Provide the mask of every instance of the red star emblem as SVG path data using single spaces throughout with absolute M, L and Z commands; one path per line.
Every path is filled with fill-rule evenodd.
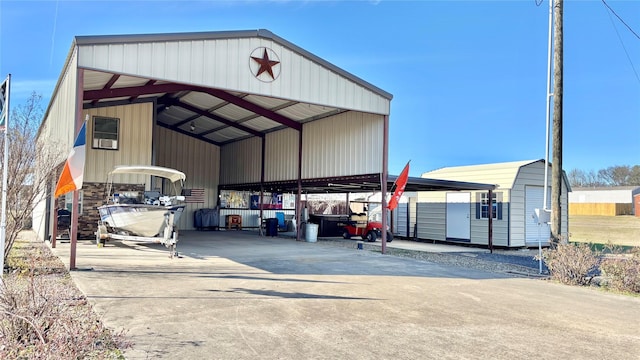
M 273 67 L 281 62 L 278 61 L 270 60 L 266 49 L 265 47 L 262 58 L 252 56 L 251 58 L 259 64 L 261 64 L 255 76 L 257 77 L 266 71 L 271 77 L 271 78 L 275 80 L 275 77 L 273 71 Z

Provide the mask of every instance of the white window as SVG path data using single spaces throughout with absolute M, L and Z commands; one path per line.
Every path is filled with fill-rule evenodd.
M 481 193 L 480 206 L 480 219 L 489 219 L 489 204 L 488 193 Z M 492 193 L 492 200 L 491 204 L 492 208 L 492 215 L 493 219 L 497 219 L 498 207 L 497 209 L 496 193 Z
M 69 192 L 65 194 L 65 209 L 71 212 L 73 211 L 73 192 Z M 79 190 L 78 193 L 78 214 L 81 215 L 83 214 L 83 190 Z
M 119 128 L 119 119 L 117 118 L 94 116 L 93 119 L 93 137 L 92 148 L 99 149 L 118 150 Z
M 489 219 L 489 206 L 492 206 L 492 218 L 498 220 L 503 220 L 503 210 L 508 212 L 508 204 L 504 210 L 503 197 L 503 192 L 493 192 L 491 201 L 489 201 L 489 197 L 488 192 L 476 192 L 476 210 L 475 219 Z

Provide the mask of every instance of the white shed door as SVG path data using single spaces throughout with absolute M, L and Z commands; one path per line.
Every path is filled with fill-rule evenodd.
M 470 240 L 470 205 L 471 193 L 446 193 L 446 238 L 453 240 Z
M 548 240 L 550 236 L 550 226 L 547 224 L 538 225 L 537 221 L 533 215 L 536 208 L 541 209 L 543 204 L 543 187 L 539 186 L 526 186 L 525 191 L 525 201 L 526 205 L 525 210 L 525 220 L 526 242 L 526 246 L 537 246 L 539 240 L 544 244 L 548 243 Z M 547 191 L 547 208 L 550 208 L 550 190 Z

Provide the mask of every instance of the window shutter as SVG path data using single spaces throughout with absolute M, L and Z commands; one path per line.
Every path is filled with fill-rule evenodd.
M 503 208 L 503 204 L 502 202 L 498 202 L 497 205 L 497 218 L 498 220 L 502 220 Z
M 475 217 L 476 219 L 480 219 L 481 213 L 481 206 L 480 202 L 476 202 L 475 204 L 476 206 L 476 212 Z

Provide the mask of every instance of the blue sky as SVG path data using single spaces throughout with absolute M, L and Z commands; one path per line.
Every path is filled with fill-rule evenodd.
M 411 177 L 441 167 L 544 158 L 548 22 L 548 0 L 537 6 L 535 0 L 493 1 L 59 1 L 22 1 L 0 0 L 0 78 L 12 73 L 12 107 L 22 104 L 32 91 L 42 94 L 47 104 L 66 58 L 74 36 L 233 30 L 266 29 L 392 94 L 390 135 L 389 172 L 398 175 L 406 163 L 411 159 Z M 602 1 L 564 1 L 564 126 L 563 169 L 597 170 L 616 165 L 640 165 L 640 39 L 607 10 Z M 640 34 L 640 1 L 608 1 L 606 1 L 636 34 Z

